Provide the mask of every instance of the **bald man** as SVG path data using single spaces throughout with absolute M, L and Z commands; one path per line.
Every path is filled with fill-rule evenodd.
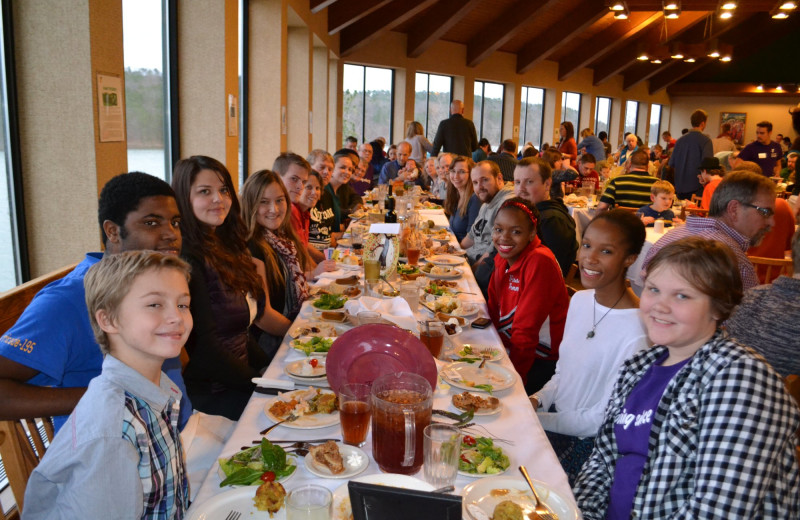
M 464 106 L 462 100 L 454 100 L 450 106 L 450 116 L 448 119 L 441 121 L 437 130 L 433 144 L 432 156 L 437 156 L 443 147 L 445 152 L 463 156 L 471 157 L 473 151 L 478 149 L 479 145 L 474 123 L 463 116 Z

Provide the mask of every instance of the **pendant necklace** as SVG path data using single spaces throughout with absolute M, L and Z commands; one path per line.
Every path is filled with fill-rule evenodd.
M 595 336 L 595 332 L 596 328 L 599 324 L 617 305 L 621 300 L 625 294 L 627 289 L 626 288 L 621 295 L 611 308 L 597 321 L 595 321 L 596 315 L 596 294 L 594 295 L 593 304 L 593 325 L 592 330 L 588 332 L 586 338 L 591 339 Z

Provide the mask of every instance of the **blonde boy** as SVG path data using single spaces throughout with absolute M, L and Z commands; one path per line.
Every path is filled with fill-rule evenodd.
M 30 478 L 25 495 L 24 519 L 129 518 L 182 519 L 189 500 L 188 481 L 177 424 L 181 394 L 177 387 L 161 370 L 164 360 L 178 356 L 194 324 L 189 309 L 189 265 L 179 258 L 150 251 L 132 251 L 106 256 L 88 271 L 84 281 L 90 321 L 104 358 L 101 375 L 94 379 Z
M 651 197 L 652 204 L 644 206 L 638 210 L 637 214 L 646 226 L 653 226 L 656 220 L 663 219 L 666 226 L 671 226 L 676 219 L 671 208 L 675 195 L 675 190 L 672 184 L 667 181 L 660 180 L 655 182 L 651 187 Z

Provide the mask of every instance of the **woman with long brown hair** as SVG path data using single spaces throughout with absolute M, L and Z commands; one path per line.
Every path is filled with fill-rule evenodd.
M 445 212 L 449 219 L 450 227 L 459 242 L 464 238 L 474 222 L 480 210 L 481 202 L 474 193 L 470 175 L 475 163 L 471 158 L 464 156 L 456 156 L 452 164 L 452 168 L 449 172 L 449 182 L 447 186 L 447 196 L 444 204 Z
M 239 216 L 239 205 L 230 175 L 222 163 L 207 156 L 194 156 L 178 162 L 174 171 L 172 185 L 181 214 L 181 230 L 183 237 L 182 257 L 193 267 L 190 285 L 192 315 L 195 325 L 185 347 L 191 359 L 184 372 L 187 390 L 195 408 L 209 414 L 222 415 L 237 421 L 252 394 L 251 380 L 268 361 L 249 340 L 248 328 L 257 314 L 258 302 L 264 299 L 263 285 L 246 247 L 246 229 Z

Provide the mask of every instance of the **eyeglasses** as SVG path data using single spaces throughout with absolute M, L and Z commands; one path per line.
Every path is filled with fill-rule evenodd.
M 761 207 L 753 204 L 740 201 L 741 204 L 745 206 L 750 207 L 756 210 L 762 217 L 767 218 L 771 217 L 775 214 L 774 209 L 771 208 Z

